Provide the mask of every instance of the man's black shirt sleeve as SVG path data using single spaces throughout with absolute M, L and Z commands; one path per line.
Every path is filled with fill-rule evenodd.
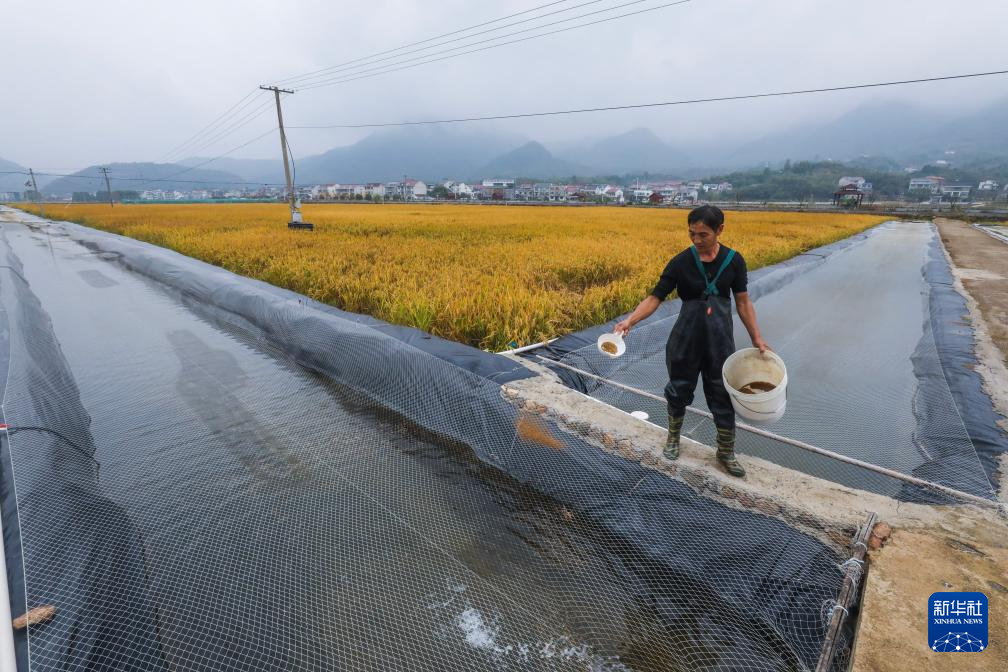
M 747 266 L 745 261 L 741 254 L 737 252 L 732 261 L 732 265 L 734 273 L 734 277 L 732 278 L 731 289 L 734 294 L 747 292 Z
M 663 271 L 658 282 L 650 294 L 656 297 L 663 302 L 669 294 L 676 289 L 678 280 L 677 281 L 675 259 L 674 257 L 667 265 Z

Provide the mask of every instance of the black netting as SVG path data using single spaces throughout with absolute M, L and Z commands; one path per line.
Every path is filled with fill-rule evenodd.
M 7 538 L 9 579 L 22 608 L 53 604 L 56 618 L 18 633 L 23 669 L 323 670 L 464 669 L 796 670 L 814 668 L 825 631 L 821 606 L 839 594 L 842 558 L 832 548 L 767 515 L 727 508 L 650 468 L 596 448 L 590 440 L 545 425 L 546 441 L 515 430 L 522 416 L 502 393 L 500 382 L 529 375 L 512 361 L 456 346 L 430 344 L 423 335 L 335 311 L 157 248 L 78 227 L 6 223 L 0 280 L 10 364 L 4 401 L 4 494 L 16 487 L 18 539 Z

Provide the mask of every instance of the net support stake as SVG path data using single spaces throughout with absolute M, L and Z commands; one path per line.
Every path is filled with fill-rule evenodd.
M 796 447 L 803 450 L 856 466 L 908 483 L 932 490 L 938 491 L 956 498 L 994 508 L 1002 515 L 1008 514 L 1008 507 L 996 499 L 990 499 L 969 493 L 844 455 L 794 439 L 776 434 L 742 422 L 737 422 L 737 427 L 754 434 Z M 637 395 L 664 403 L 667 401 L 664 397 L 617 382 L 540 355 L 533 356 L 551 365 L 557 366 Z M 712 413 L 690 406 L 686 410 L 713 419 Z
M 865 523 L 854 537 L 851 544 L 853 551 L 852 558 L 858 562 L 848 563 L 843 579 L 842 587 L 835 606 L 832 610 L 829 624 L 815 672 L 828 672 L 835 654 L 837 637 L 857 593 L 858 579 L 865 575 L 862 567 L 867 547 L 867 541 L 874 527 L 876 520 L 876 513 L 872 512 Z
M 524 346 L 497 352 L 496 354 L 503 355 L 512 355 L 527 352 L 547 345 L 559 339 L 557 338 L 554 338 Z

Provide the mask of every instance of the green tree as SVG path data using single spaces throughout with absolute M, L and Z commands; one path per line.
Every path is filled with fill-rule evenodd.
M 444 200 L 453 198 L 453 193 L 449 189 L 442 185 L 437 185 L 429 190 L 428 194 L 435 199 Z

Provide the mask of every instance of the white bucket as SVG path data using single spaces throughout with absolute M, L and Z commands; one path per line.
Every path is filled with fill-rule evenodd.
M 734 353 L 726 359 L 722 371 L 723 380 L 735 411 L 741 418 L 758 423 L 769 423 L 780 419 L 784 414 L 786 405 L 787 373 L 784 362 L 777 354 L 768 350 L 761 355 L 758 348 L 744 348 Z M 753 393 L 742 393 L 740 389 L 753 382 L 771 383 L 776 387 L 768 391 Z

